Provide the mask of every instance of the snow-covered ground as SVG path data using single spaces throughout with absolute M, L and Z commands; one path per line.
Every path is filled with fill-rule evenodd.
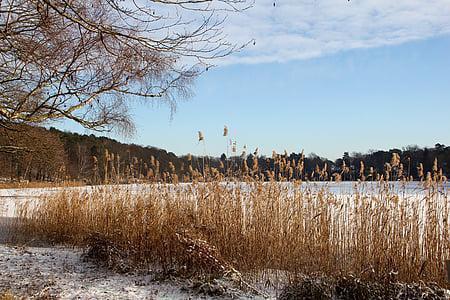
M 214 299 L 214 297 L 202 293 L 203 289 L 193 288 L 194 283 L 175 279 L 155 280 L 155 273 L 141 274 L 117 274 L 94 265 L 81 259 L 81 249 L 55 248 L 11 247 L 0 244 L 0 292 L 10 291 L 15 295 L 30 298 L 43 298 L 50 295 L 49 299 L 192 299 Z M 228 285 L 222 284 L 224 298 L 238 298 L 243 299 L 251 297 Z

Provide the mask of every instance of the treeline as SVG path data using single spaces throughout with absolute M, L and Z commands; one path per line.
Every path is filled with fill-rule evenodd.
M 113 139 L 60 131 L 54 128 L 47 129 L 39 127 L 17 126 L 12 129 L 0 129 L 0 177 L 4 180 L 50 181 L 77 180 L 92 184 L 109 183 L 155 182 L 188 182 L 196 180 L 223 179 L 227 178 L 271 180 L 351 181 L 358 180 L 424 180 L 430 178 L 444 181 L 450 172 L 450 148 L 438 143 L 433 148 L 422 148 L 414 146 L 386 151 L 371 151 L 365 154 L 345 152 L 341 158 L 334 161 L 311 154 L 306 156 L 302 153 L 273 153 L 270 157 L 260 156 L 257 152 L 228 157 L 223 153 L 220 158 L 208 157 L 198 157 L 189 155 L 178 157 L 173 153 L 159 148 L 121 143 Z
M 0 128 L 0 179 L 5 180 L 21 180 L 25 179 L 31 181 L 57 181 L 66 178 L 67 154 L 64 145 L 57 134 L 44 128 L 25 126 L 16 126 L 13 128 Z
M 123 144 L 113 139 L 60 131 L 54 128 L 47 129 L 39 127 L 23 126 L 17 126 L 12 129 L 0 128 L 0 177 L 5 180 L 51 181 L 72 180 L 78 180 L 93 184 L 119 182 L 124 183 L 147 179 L 156 180 L 167 180 L 164 176 L 173 171 L 182 168 L 182 161 L 173 153 L 153 147 L 147 147 L 131 144 Z
M 224 154 L 218 159 L 214 159 L 211 165 L 220 170 L 222 174 L 235 175 L 242 177 L 252 177 L 260 179 L 282 181 L 287 180 L 334 181 L 378 181 L 382 180 L 389 181 L 405 180 L 410 181 L 431 179 L 437 181 L 446 181 L 450 170 L 450 147 L 437 143 L 434 148 L 421 148 L 417 146 L 409 146 L 402 149 L 392 149 L 388 151 L 371 151 L 365 154 L 345 152 L 342 158 L 332 161 L 312 153 L 307 156 L 302 153 L 273 153 L 271 157 L 259 156 L 255 153 L 247 155 L 244 153 L 239 157 L 226 158 Z
M 127 183 L 146 180 L 159 181 L 168 181 L 169 174 L 173 174 L 182 168 L 183 162 L 174 153 L 153 147 L 145 147 L 133 144 L 124 144 L 112 139 L 104 137 L 97 137 L 93 135 L 81 135 L 76 133 L 62 132 L 50 127 L 49 131 L 55 133 L 64 145 L 67 155 L 67 174 L 70 179 L 84 180 L 94 184 L 103 183 Z

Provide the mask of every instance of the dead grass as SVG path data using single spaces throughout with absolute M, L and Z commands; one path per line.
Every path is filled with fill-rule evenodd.
M 10 291 L 6 291 L 4 292 L 0 292 L 0 300 L 13 300 L 17 299 Z
M 0 182 L 0 189 L 13 189 L 34 188 L 42 188 L 63 187 L 74 187 L 87 185 L 83 182 L 79 181 L 69 181 L 55 182 L 39 181 L 35 181 L 29 182 L 23 181 L 25 182 Z
M 391 282 L 382 284 L 374 282 L 366 282 L 362 281 L 358 278 L 350 277 L 332 278 L 320 276 L 303 276 L 283 289 L 278 299 L 283 300 L 312 299 L 324 300 L 341 299 L 364 299 L 368 300 L 391 299 L 416 299 L 439 300 L 448 299 L 448 294 L 445 290 L 434 284 L 417 283 L 413 284 L 395 283 Z
M 42 200 L 36 205 L 23 205 L 17 230 L 28 236 L 56 243 L 87 246 L 92 235 L 101 237 L 136 263 L 157 265 L 166 270 L 174 269 L 186 274 L 206 274 L 216 276 L 243 274 L 248 277 L 267 278 L 274 272 L 284 272 L 291 275 L 320 273 L 332 276 L 355 276 L 364 280 L 379 282 L 401 281 L 406 282 L 432 281 L 448 287 L 443 261 L 450 257 L 448 242 L 448 198 L 438 183 L 432 184 L 423 195 L 423 199 L 408 198 L 401 193 L 393 191 L 387 183 L 379 182 L 373 192 L 361 192 L 364 183 L 360 183 L 353 196 L 337 196 L 325 188 L 318 190 L 303 188 L 298 184 L 251 181 L 238 188 L 238 183 L 223 184 L 218 182 L 200 183 L 188 185 L 149 185 L 143 190 L 135 191 L 122 187 L 100 187 L 90 191 L 65 191 Z

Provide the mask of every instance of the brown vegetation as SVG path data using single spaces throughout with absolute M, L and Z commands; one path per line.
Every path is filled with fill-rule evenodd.
M 13 130 L 4 129 L 0 127 L 0 145 L 9 145 L 15 147 L 16 151 L 12 153 L 2 153 L 0 150 L 0 177 L 14 181 L 26 180 L 31 181 L 60 181 L 65 179 L 66 153 L 63 144 L 57 134 L 42 128 L 16 125 Z
M 13 189 L 36 188 L 51 188 L 62 187 L 60 188 L 71 187 L 82 186 L 86 184 L 84 182 L 74 181 L 60 181 L 56 182 L 42 181 L 34 181 L 30 182 L 26 181 L 14 181 L 12 182 L 6 182 L 0 183 L 0 189 Z
M 247 276 L 261 278 L 277 272 L 292 276 L 319 272 L 328 275 L 353 275 L 370 281 L 385 282 L 401 280 L 406 282 L 431 281 L 447 286 L 443 261 L 450 257 L 448 242 L 448 197 L 440 182 L 430 181 L 421 199 L 404 196 L 387 183 L 358 183 L 352 196 L 341 196 L 330 193 L 328 188 L 313 189 L 310 185 L 289 184 L 248 180 L 244 183 L 221 183 L 217 181 L 187 185 L 158 184 L 139 186 L 137 190 L 120 187 L 99 187 L 90 191 L 64 191 L 32 205 L 22 207 L 18 230 L 27 235 L 58 243 L 86 246 L 92 234 L 110 242 L 136 262 L 161 266 L 165 270 L 173 269 L 202 274 L 238 272 Z
M 4 292 L 0 292 L 0 300 L 13 300 L 17 298 L 9 291 L 6 291 Z

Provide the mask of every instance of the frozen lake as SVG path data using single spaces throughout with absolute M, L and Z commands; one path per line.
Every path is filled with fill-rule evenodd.
M 403 198 L 409 199 L 414 198 L 421 198 L 427 191 L 422 182 L 390 182 L 386 183 L 374 182 L 304 182 L 298 186 L 289 182 L 279 183 L 288 192 L 292 192 L 298 189 L 313 193 L 324 191 L 339 196 L 351 196 L 357 193 L 361 195 L 374 195 L 379 193 L 380 189 L 389 189 L 389 193 L 396 193 Z M 72 190 L 89 191 L 93 191 L 97 190 L 108 191 L 108 189 L 118 189 L 138 194 L 144 191 L 150 187 L 155 188 L 167 189 L 168 188 L 180 191 L 192 188 L 192 185 L 188 183 L 176 184 L 178 185 L 152 184 L 140 184 L 118 185 L 71 187 L 39 188 L 0 189 L 0 217 L 6 217 L 10 218 L 15 216 L 15 208 L 22 203 L 29 201 L 38 201 L 40 197 L 60 192 L 64 190 L 68 191 Z M 223 182 L 222 185 L 229 186 L 230 189 L 239 188 L 244 191 L 248 191 L 252 185 L 244 182 Z M 448 182 L 439 186 L 439 193 L 446 195 L 450 187 Z

